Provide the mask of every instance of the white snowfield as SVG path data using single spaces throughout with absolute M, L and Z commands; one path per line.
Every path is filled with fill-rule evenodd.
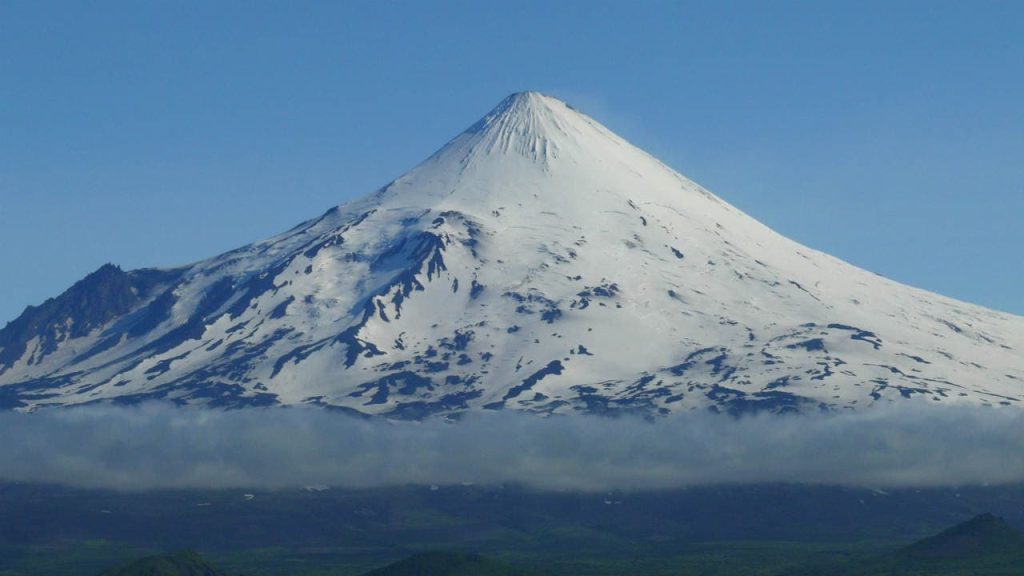
M 654 415 L 702 408 L 726 412 L 852 410 L 898 401 L 1020 406 L 1024 395 L 1024 320 L 893 282 L 782 237 L 559 100 L 533 92 L 515 94 L 420 165 L 372 195 L 337 208 L 286 233 L 167 274 L 166 284 L 122 315 L 81 337 L 61 337 L 55 348 L 42 354 L 38 340 L 26 342 L 24 354 L 0 370 L 0 390 L 16 410 L 104 401 L 131 402 L 160 397 L 185 404 L 224 406 L 314 404 L 407 418 L 485 409 L 513 409 L 547 413 L 628 411 Z

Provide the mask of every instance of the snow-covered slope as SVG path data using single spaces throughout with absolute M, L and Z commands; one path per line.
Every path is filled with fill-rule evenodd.
M 219 406 L 314 404 L 403 417 L 481 409 L 515 409 L 548 412 L 632 410 L 652 414 L 709 408 L 723 411 L 853 409 L 895 401 L 1020 405 L 1024 394 L 1024 319 L 974 306 L 890 281 L 783 238 L 562 102 L 535 92 L 510 95 L 496 109 L 414 169 L 372 195 L 337 208 L 278 236 L 178 270 L 124 272 L 108 266 L 104 278 L 32 310 L 0 332 L 0 404 L 18 409 L 99 401 L 132 402 L 153 398 Z M 111 281 L 120 287 L 121 305 L 87 314 L 60 300 L 88 300 Z

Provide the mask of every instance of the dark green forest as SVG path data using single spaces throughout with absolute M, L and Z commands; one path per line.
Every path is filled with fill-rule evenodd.
M 1020 530 L 1024 525 L 1024 486 L 915 490 L 880 490 L 790 485 L 724 486 L 657 492 L 574 493 L 537 491 L 515 486 L 414 486 L 359 490 L 314 488 L 258 492 L 223 490 L 125 493 L 34 485 L 0 484 L 0 576 L 224 575 L 231 576 L 348 576 L 401 574 L 646 575 L 760 575 L 771 576 L 919 574 L 1024 574 Z

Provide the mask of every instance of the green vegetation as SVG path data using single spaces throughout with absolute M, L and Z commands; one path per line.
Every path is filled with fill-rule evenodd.
M 1024 537 L 1004 520 L 989 513 L 985 513 L 934 536 L 920 541 L 899 551 L 896 555 L 902 558 L 917 560 L 946 560 L 958 558 L 974 558 L 1004 555 L 1024 555 Z
M 194 551 L 187 550 L 165 554 L 145 557 L 103 572 L 100 576 L 226 576 L 225 573 L 214 567 Z
M 911 545 L 882 556 L 823 566 L 814 566 L 790 572 L 785 576 L 815 576 L 821 574 L 831 574 L 838 576 L 1024 576 L 1024 537 L 1002 519 L 989 514 L 982 514 L 968 521 Z
M 266 549 L 211 553 L 209 563 L 194 552 L 179 552 L 120 563 L 118 567 L 104 572 L 87 566 L 94 564 L 100 549 L 95 545 L 70 548 L 61 552 L 65 566 L 77 559 L 88 561 L 85 565 L 52 572 L 45 554 L 23 554 L 20 565 L 0 571 L 0 576 L 22 576 L 59 574 L 65 576 L 320 576 L 610 576 L 614 575 L 661 576 L 1024 576 L 1024 549 L 1019 544 L 1021 536 L 1007 526 L 1005 531 L 965 530 L 960 526 L 935 537 L 879 555 L 879 547 L 852 543 L 827 545 L 795 542 L 722 542 L 700 543 L 679 547 L 638 547 L 630 549 L 570 549 L 546 552 L 501 552 L 486 555 L 431 551 L 408 554 L 404 559 L 373 560 L 358 551 L 343 549 Z M 111 546 L 106 553 L 116 553 Z
M 448 552 L 425 552 L 410 557 L 381 568 L 369 572 L 364 576 L 525 576 L 524 572 L 503 563 L 474 554 L 464 554 Z
M 309 489 L 248 494 L 237 491 L 191 491 L 152 493 L 115 493 L 0 484 L 0 576 L 128 576 L 125 570 L 148 566 L 163 576 L 176 565 L 166 563 L 132 564 L 133 560 L 170 550 L 197 549 L 210 564 L 191 564 L 227 576 L 386 576 L 411 565 L 424 570 L 429 563 L 456 575 L 461 566 L 475 574 L 522 574 L 526 576 L 822 576 L 959 575 L 1024 576 L 1021 537 L 1012 526 L 1024 526 L 1024 489 L 1017 487 L 947 491 L 881 491 L 783 486 L 725 487 L 657 493 L 575 494 L 539 493 L 512 487 L 409 487 L 359 491 Z M 947 530 L 986 508 L 1009 516 L 1009 522 L 986 514 Z M 446 557 L 437 550 L 454 551 Z

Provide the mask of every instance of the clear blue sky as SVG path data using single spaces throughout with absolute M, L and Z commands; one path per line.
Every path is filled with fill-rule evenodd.
M 376 189 L 418 162 L 513 91 L 533 89 L 559 96 L 787 236 L 889 277 L 972 302 L 1024 315 L 1024 2 L 530 2 L 57 2 L 4 0 L 0 10 L 0 325 L 108 261 L 127 268 L 184 264 L 280 232 L 337 204 Z

